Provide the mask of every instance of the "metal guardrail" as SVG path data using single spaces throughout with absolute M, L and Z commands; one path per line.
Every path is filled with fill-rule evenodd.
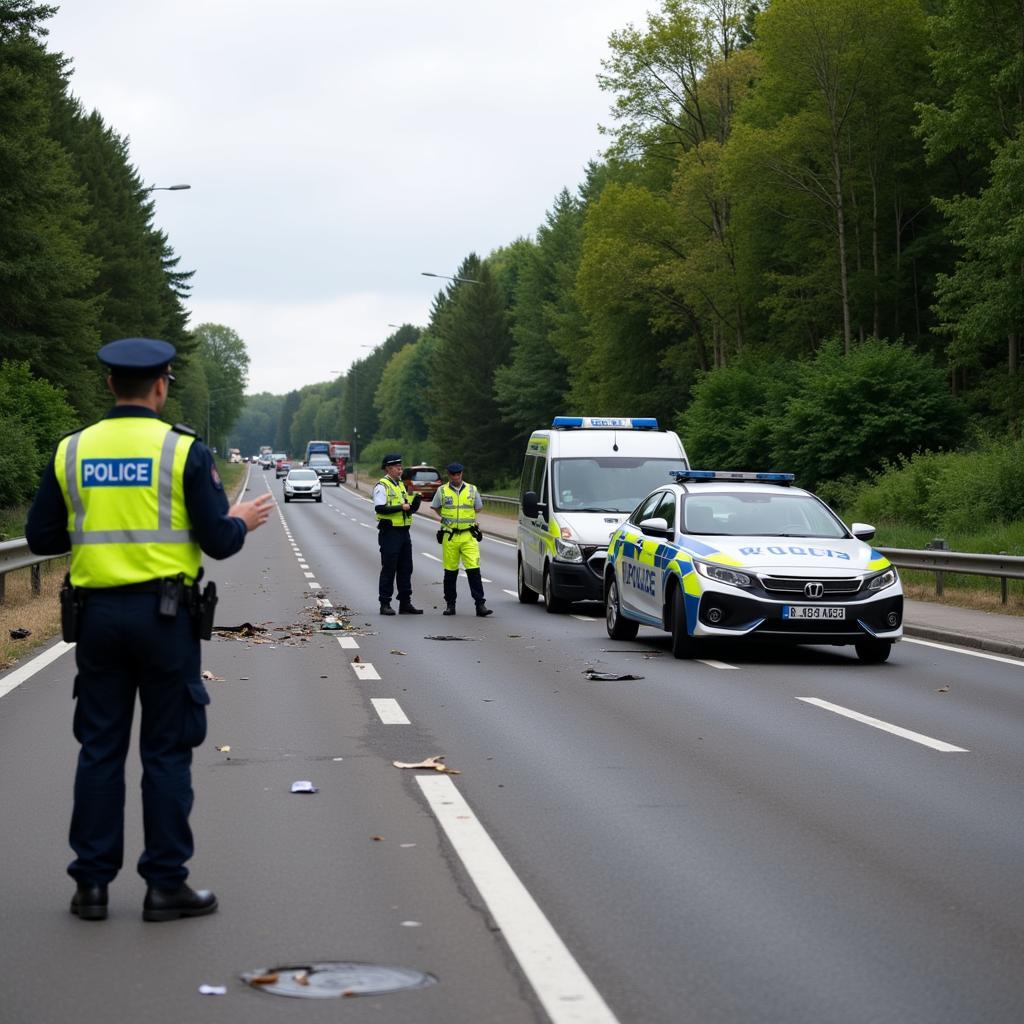
M 480 497 L 486 507 L 487 503 L 509 509 L 519 509 L 519 499 L 504 496 L 494 495 L 490 495 L 481 493 Z
M 24 537 L 0 543 L 0 604 L 4 603 L 6 573 L 26 568 L 31 569 L 31 586 L 33 594 L 38 596 L 41 591 L 40 565 L 45 562 L 58 558 L 66 558 L 68 555 L 34 555 L 30 550 Z

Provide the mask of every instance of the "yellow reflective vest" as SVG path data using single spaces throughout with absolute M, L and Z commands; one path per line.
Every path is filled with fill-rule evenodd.
M 201 551 L 192 534 L 191 523 L 184 501 L 184 467 L 194 437 L 179 433 L 159 419 L 148 417 L 108 418 L 63 439 L 58 446 L 54 469 L 68 509 L 68 531 L 72 545 L 70 571 L 73 585 L 103 589 L 183 574 L 188 585 L 195 581 L 201 565 Z
M 400 506 L 406 503 L 411 503 L 412 498 L 406 489 L 403 481 L 394 481 L 386 475 L 378 482 L 385 487 L 388 506 Z M 384 514 L 376 513 L 377 521 L 385 521 L 399 527 L 408 526 L 411 519 L 412 512 L 403 512 L 400 508 L 397 512 Z
M 443 527 L 459 530 L 468 528 L 476 522 L 476 512 L 475 505 L 477 492 L 475 486 L 464 482 L 460 489 L 456 490 L 446 483 L 441 486 L 440 490 L 441 494 L 440 513 Z

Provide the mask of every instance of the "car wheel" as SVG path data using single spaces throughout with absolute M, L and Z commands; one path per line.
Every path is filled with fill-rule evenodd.
M 554 595 L 550 571 L 546 568 L 544 572 L 543 581 L 543 588 L 545 603 L 545 610 L 550 614 L 559 614 L 566 611 L 568 603 L 565 599 L 559 598 Z
M 322 502 L 322 495 L 317 495 L 315 499 L 316 502 L 318 503 Z
M 529 587 L 525 582 L 523 563 L 521 557 L 517 561 L 517 590 L 519 602 L 525 604 L 535 604 L 538 600 L 540 595 Z
M 671 614 L 671 646 L 674 657 L 678 659 L 688 659 L 693 657 L 695 653 L 696 641 L 689 635 L 687 627 L 684 594 L 681 588 L 677 587 L 673 594 Z
M 285 495 L 284 498 L 285 503 L 286 503 L 290 502 L 291 498 L 289 496 Z
M 880 664 L 886 662 L 891 652 L 892 646 L 891 641 L 866 638 L 855 642 L 855 649 L 859 660 L 866 664 Z
M 639 624 L 622 616 L 616 579 L 613 572 L 609 580 L 605 597 L 605 614 L 607 633 L 612 639 L 628 641 L 636 638 L 638 632 Z

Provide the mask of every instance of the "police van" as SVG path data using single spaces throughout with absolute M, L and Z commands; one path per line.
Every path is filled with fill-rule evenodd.
M 572 601 L 603 601 L 604 568 L 610 536 L 649 492 L 671 480 L 670 472 L 688 469 L 687 455 L 677 434 L 660 428 L 657 419 L 556 416 L 550 429 L 534 431 L 528 442 L 521 481 L 517 544 L 517 587 L 520 603 L 534 604 L 542 593 L 548 613 L 563 612 Z

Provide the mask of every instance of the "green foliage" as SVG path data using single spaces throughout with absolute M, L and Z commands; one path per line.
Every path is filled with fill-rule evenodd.
M 975 451 L 938 453 L 925 452 L 895 461 L 886 467 L 861 494 L 855 506 L 857 518 L 878 523 L 900 523 L 922 528 L 944 536 L 977 532 L 994 524 L 1008 524 L 1024 520 L 1024 441 L 991 441 Z
M 203 367 L 207 384 L 207 406 L 203 428 L 207 443 L 224 451 L 227 447 L 227 435 L 241 413 L 243 407 L 250 360 L 245 343 L 233 328 L 218 324 L 202 323 L 192 332 L 197 345 L 197 355 Z
M 51 458 L 57 441 L 77 425 L 78 417 L 62 390 L 45 381 L 33 376 L 26 362 L 2 361 L 0 365 L 0 437 L 4 438 L 0 450 L 0 506 L 15 505 L 28 499 L 34 492 L 47 461 Z
M 277 451 L 286 450 L 275 446 L 275 436 L 278 420 L 285 401 L 285 397 L 264 392 L 259 394 L 246 396 L 244 406 L 238 419 L 228 434 L 228 446 L 239 448 L 243 456 L 250 456 L 258 451 L 261 446 L 269 444 Z

